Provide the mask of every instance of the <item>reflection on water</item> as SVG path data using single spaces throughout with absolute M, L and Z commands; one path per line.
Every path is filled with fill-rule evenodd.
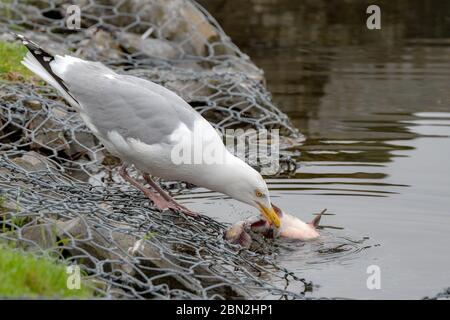
M 370 31 L 365 28 L 365 1 L 325 1 L 253 0 L 240 3 L 239 11 L 235 11 L 235 2 L 231 0 L 209 0 L 200 2 L 213 13 L 229 35 L 266 73 L 267 82 L 275 101 L 291 118 L 307 139 L 301 148 L 300 169 L 290 179 L 269 179 L 273 201 L 287 212 L 297 215 L 304 220 L 312 220 L 312 213 L 327 207 L 330 214 L 322 219 L 323 224 L 334 228 L 324 228 L 321 240 L 309 243 L 280 242 L 279 260 L 287 267 L 314 283 L 314 288 L 307 296 L 320 297 L 384 298 L 419 298 L 439 292 L 450 284 L 448 245 L 450 238 L 450 106 L 450 1 L 378 1 L 382 11 L 382 30 Z M 232 222 L 255 213 L 250 208 L 216 194 L 199 190 L 192 199 L 186 199 L 194 209 L 210 212 L 212 207 L 217 211 L 213 214 L 222 221 Z M 379 265 L 382 277 L 380 290 L 369 290 L 366 285 L 369 265 Z

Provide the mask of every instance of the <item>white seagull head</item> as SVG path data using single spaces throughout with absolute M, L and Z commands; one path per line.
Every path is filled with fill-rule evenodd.
M 220 185 L 216 185 L 214 189 L 217 191 L 224 193 L 235 199 L 248 204 L 258 209 L 266 220 L 277 228 L 279 228 L 281 224 L 280 218 L 272 207 L 269 191 L 266 183 L 260 173 L 238 158 L 234 157 L 235 159 L 228 168 L 223 168 L 216 173 L 221 177 L 216 177 L 215 181 L 221 181 Z

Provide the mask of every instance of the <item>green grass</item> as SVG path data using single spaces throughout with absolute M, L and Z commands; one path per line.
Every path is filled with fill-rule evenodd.
M 71 290 L 67 288 L 67 281 L 69 274 L 66 273 L 66 266 L 56 260 L 49 257 L 39 257 L 27 252 L 0 244 L 0 297 L 19 298 L 19 297 L 32 298 L 87 298 L 92 297 L 92 289 L 88 288 L 82 279 L 80 289 Z
M 7 219 L 7 213 L 3 207 L 3 206 L 7 200 L 8 200 L 6 196 L 2 194 L 0 194 L 0 217 L 1 223 L 0 232 L 5 233 L 10 232 L 14 232 L 15 227 L 22 227 L 27 222 L 28 218 L 26 217 L 14 216 L 14 215 L 10 217 L 10 227 L 7 227 L 6 221 Z M 17 212 L 21 209 L 17 206 L 16 211 Z
M 24 57 L 28 50 L 22 45 L 5 42 L 0 42 L 0 79 L 9 80 L 15 80 L 21 77 L 26 79 L 31 77 L 32 73 L 24 66 L 21 63 L 22 58 Z

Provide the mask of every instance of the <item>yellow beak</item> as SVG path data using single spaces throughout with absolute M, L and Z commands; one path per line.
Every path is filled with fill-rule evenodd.
M 268 221 L 271 224 L 275 225 L 276 228 L 279 228 L 281 224 L 280 218 L 279 217 L 273 208 L 270 208 L 270 209 L 264 206 L 259 204 L 261 211 L 263 215 Z

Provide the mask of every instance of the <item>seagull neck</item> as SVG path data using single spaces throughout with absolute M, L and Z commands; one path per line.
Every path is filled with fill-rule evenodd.
M 230 195 L 235 192 L 235 187 L 240 184 L 243 183 L 246 178 L 248 173 L 252 168 L 239 158 L 229 153 L 226 158 L 225 163 L 211 166 L 207 176 L 207 182 L 205 186 L 209 189 Z

